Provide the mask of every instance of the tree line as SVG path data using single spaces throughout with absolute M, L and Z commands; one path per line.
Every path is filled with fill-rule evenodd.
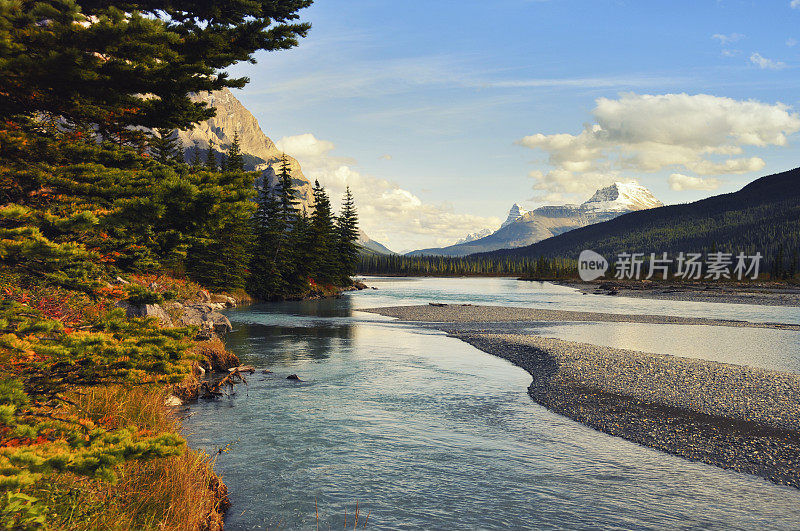
M 362 254 L 356 270 L 359 274 L 374 275 L 425 276 L 516 276 L 526 274 L 531 268 L 533 261 L 527 258 L 486 258 L 471 256 L 463 257 L 441 256 L 417 256 Z
M 193 528 L 206 523 L 207 514 L 176 521 L 175 506 L 209 505 L 183 489 L 193 478 L 165 483 L 156 463 L 202 473 L 205 461 L 190 451 L 170 421 L 162 425 L 152 420 L 161 407 L 164 385 L 183 381 L 191 372 L 195 331 L 190 328 L 161 328 L 151 320 L 129 320 L 117 304 L 158 300 L 150 285 L 174 285 L 193 295 L 201 286 L 229 290 L 246 288 L 259 261 L 256 244 L 262 233 L 254 174 L 243 170 L 236 140 L 223 160 L 185 163 L 175 133 L 214 116 L 214 108 L 191 99 L 190 94 L 245 86 L 247 78 L 231 78 L 224 70 L 240 61 L 253 61 L 257 51 L 292 48 L 311 26 L 297 21 L 299 10 L 311 4 L 311 0 L 232 0 L 221 3 L 189 0 L 181 2 L 39 0 L 0 2 L 0 337 L 0 527 L 12 529 L 55 527 Z M 152 398 L 152 413 L 129 417 L 120 413 L 143 394 Z M 283 235 L 281 256 L 294 253 L 300 243 Z M 131 289 L 118 279 L 149 279 Z M 197 476 L 201 494 L 208 489 L 207 476 Z M 324 269 L 313 262 L 305 281 Z M 299 220 L 283 233 L 296 235 Z M 325 278 L 346 273 L 342 267 Z M 340 244 L 332 237 L 326 248 Z

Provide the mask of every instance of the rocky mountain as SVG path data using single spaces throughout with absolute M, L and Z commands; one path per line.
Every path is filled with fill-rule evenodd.
M 475 253 L 527 246 L 545 239 L 565 233 L 574 229 L 610 220 L 625 213 L 663 206 L 648 189 L 634 182 L 628 183 L 616 182 L 610 186 L 597 190 L 590 199 L 579 205 L 545 206 L 527 212 L 517 204 L 512 205 L 507 219 L 499 229 L 490 235 L 470 242 L 460 243 L 448 247 L 424 249 L 407 253 L 411 255 L 430 255 L 463 256 Z
M 359 229 L 359 238 L 357 242 L 362 248 L 362 252 L 369 254 L 391 255 L 395 253 L 380 243 L 371 239 L 366 233 Z
M 713 196 L 696 202 L 666 206 L 629 212 L 608 221 L 579 228 L 525 247 L 492 251 L 485 256 L 493 258 L 548 257 L 576 259 L 582 250 L 590 249 L 600 254 L 610 261 L 621 252 L 668 253 L 671 258 L 682 252 L 710 253 L 717 252 L 752 255 L 759 252 L 763 258 L 760 269 L 774 277 L 790 278 L 796 274 L 800 256 L 800 168 L 759 178 L 736 192 Z
M 201 152 L 201 158 L 205 161 L 207 148 L 212 142 L 220 160 L 231 144 L 235 133 L 238 132 L 242 152 L 245 156 L 245 169 L 252 171 L 260 171 L 263 179 L 255 184 L 259 187 L 265 182 L 271 187 L 275 185 L 276 175 L 279 171 L 282 153 L 262 130 L 257 120 L 227 88 L 219 91 L 194 95 L 192 99 L 196 101 L 203 101 L 216 108 L 216 116 L 197 125 L 193 130 L 178 131 L 178 136 L 183 143 L 185 158 L 189 162 L 194 155 L 195 145 Z M 303 174 L 299 163 L 293 158 L 288 156 L 293 185 L 299 193 L 302 206 L 308 209 L 313 203 L 312 187 L 309 181 Z
M 487 228 L 477 232 L 469 234 L 463 238 L 458 240 L 455 244 L 460 244 L 467 243 L 483 238 L 492 234 L 495 231 Z
M 517 202 L 511 208 L 508 215 L 506 220 L 502 223 L 501 227 L 504 227 L 516 221 L 527 213 L 528 211 L 523 209 Z M 456 242 L 459 243 L 467 243 L 465 242 Z

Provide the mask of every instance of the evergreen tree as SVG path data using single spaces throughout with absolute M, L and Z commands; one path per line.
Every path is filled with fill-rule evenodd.
M 164 128 L 159 128 L 151 136 L 149 143 L 151 156 L 155 160 L 163 164 L 171 163 L 180 157 L 182 160 L 182 147 L 176 131 Z
M 250 267 L 250 275 L 248 283 L 248 293 L 260 299 L 269 299 L 286 291 L 286 286 L 280 271 L 288 265 L 282 262 L 284 255 L 280 252 L 286 230 L 281 213 L 281 206 L 275 195 L 265 183 L 261 188 L 258 199 L 258 208 L 253 218 L 254 245 Z
M 353 196 L 348 185 L 344 196 L 341 211 L 336 220 L 337 241 L 336 252 L 338 260 L 341 265 L 341 280 L 343 281 L 350 276 L 355 273 L 356 267 L 359 261 L 359 247 L 357 243 L 359 236 L 357 213 Z
M 201 159 L 200 150 L 197 142 L 195 142 L 193 148 L 193 152 L 191 162 L 191 167 L 195 172 L 202 168 L 202 164 Z
M 207 171 L 216 172 L 218 167 L 216 155 L 213 138 L 209 142 L 209 146 L 206 155 L 205 168 Z
M 233 140 L 228 152 L 224 167 L 225 171 L 244 171 L 244 159 L 241 152 L 240 143 L 238 132 L 235 132 Z
M 279 172 L 277 176 L 278 185 L 277 190 L 279 195 L 280 211 L 286 230 L 291 230 L 299 214 L 298 208 L 299 202 L 296 195 L 297 193 L 292 184 L 290 164 L 286 155 L 282 153 Z
M 323 283 L 331 283 L 337 280 L 338 272 L 336 250 L 336 234 L 329 197 L 319 182 L 315 181 L 313 189 L 314 208 L 310 221 L 310 247 L 314 260 L 311 276 Z
M 255 51 L 292 48 L 311 26 L 296 22 L 298 11 L 310 5 L 313 0 L 230 0 L 222 8 L 218 3 L 194 0 L 174 2 L 132 0 L 124 2 L 49 0 L 45 2 L 5 2 L 0 4 L 0 115 L 3 121 L 15 116 L 47 114 L 62 117 L 64 124 L 96 124 L 105 138 L 142 135 L 131 127 L 182 129 L 214 115 L 214 109 L 192 101 L 188 94 L 244 86 L 247 78 L 230 78 L 223 71 L 235 62 L 253 61 Z

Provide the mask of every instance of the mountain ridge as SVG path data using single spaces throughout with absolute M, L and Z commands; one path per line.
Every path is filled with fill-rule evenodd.
M 607 221 L 576 229 L 567 233 L 520 248 L 495 250 L 475 255 L 485 257 L 558 257 L 575 259 L 582 250 L 589 249 L 611 258 L 620 252 L 662 253 L 689 252 L 709 252 L 713 249 L 725 252 L 763 253 L 766 263 L 782 262 L 782 266 L 797 267 L 797 251 L 800 243 L 800 167 L 790 170 L 762 177 L 748 184 L 738 191 L 714 196 L 690 203 L 665 206 L 627 213 Z
M 634 182 L 625 183 L 615 182 L 609 186 L 599 189 L 586 201 L 578 206 L 574 204 L 543 206 L 530 211 L 523 210 L 516 202 L 511 208 L 507 219 L 499 229 L 491 234 L 473 241 L 460 243 L 442 248 L 432 248 L 413 251 L 407 254 L 411 256 L 437 255 L 448 256 L 461 256 L 500 249 L 522 247 L 578 228 L 612 219 L 627 212 L 655 207 L 662 204 L 648 189 Z

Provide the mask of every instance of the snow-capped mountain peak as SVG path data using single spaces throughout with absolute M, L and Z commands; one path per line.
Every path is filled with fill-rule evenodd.
M 467 243 L 477 240 L 490 235 L 490 234 L 495 233 L 493 229 L 488 228 L 477 232 L 469 234 L 463 238 L 458 240 L 455 244 L 456 245 L 460 244 Z
M 511 208 L 507 218 L 500 227 L 504 227 L 514 222 L 526 214 L 528 211 L 524 209 L 516 202 Z
M 635 182 L 615 182 L 610 186 L 597 190 L 593 196 L 587 201 L 580 206 L 588 210 L 609 212 L 614 211 L 628 211 L 648 209 L 663 206 L 663 204 L 645 187 Z

